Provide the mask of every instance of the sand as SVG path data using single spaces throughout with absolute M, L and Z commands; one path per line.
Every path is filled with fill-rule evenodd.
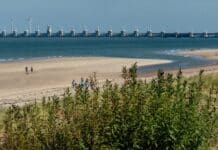
M 107 79 L 118 83 L 122 82 L 121 76 L 121 70 L 123 66 L 130 67 L 133 63 L 137 62 L 138 66 L 154 65 L 155 64 L 169 63 L 172 62 L 168 60 L 148 59 L 137 59 L 119 58 L 97 57 L 73 57 L 69 58 L 56 58 L 33 60 L 29 60 L 12 62 L 8 62 L 0 63 L 0 106 L 7 106 L 13 104 L 23 104 L 35 100 L 40 100 L 44 96 L 46 97 L 54 95 L 54 94 L 58 96 L 62 94 L 66 88 L 71 87 L 71 83 L 74 78 L 78 83 L 81 77 L 86 78 L 96 72 L 99 84 L 103 83 Z M 27 74 L 25 72 L 25 66 L 33 67 L 35 72 Z
M 195 56 L 202 57 L 207 59 L 214 60 L 218 59 L 218 49 L 202 49 L 198 50 L 191 50 L 181 51 L 177 53 L 188 56 Z
M 199 57 L 210 60 L 214 60 L 218 60 L 218 49 L 191 49 L 193 50 L 188 50 L 178 51 L 177 54 L 186 56 L 190 56 Z M 184 76 L 189 77 L 194 76 L 199 74 L 200 70 L 204 70 L 204 74 L 214 73 L 218 73 L 218 63 L 215 61 L 214 64 L 213 64 L 202 66 L 195 67 L 182 69 L 183 73 Z M 138 76 L 143 77 L 149 80 L 150 79 L 154 78 L 156 75 L 156 71 L 150 71 L 152 72 L 143 73 Z M 165 73 L 170 73 L 174 75 L 176 75 L 178 71 L 179 67 L 178 69 L 169 69 L 165 70 Z

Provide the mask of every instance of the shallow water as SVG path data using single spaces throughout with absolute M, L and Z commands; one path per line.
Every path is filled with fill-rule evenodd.
M 192 57 L 180 56 L 175 53 L 179 50 L 195 49 L 210 48 L 208 49 L 218 48 L 218 39 L 186 38 L 145 38 L 0 38 L 0 61 L 8 61 L 24 59 L 43 58 L 53 57 L 76 56 L 100 56 L 117 57 L 140 58 L 163 59 L 168 59 L 173 61 L 173 63 L 165 65 L 156 65 L 147 67 L 143 67 L 139 68 L 143 71 L 148 70 L 155 70 L 161 68 L 167 68 L 190 67 L 208 64 L 216 62 L 207 60 L 197 57 Z

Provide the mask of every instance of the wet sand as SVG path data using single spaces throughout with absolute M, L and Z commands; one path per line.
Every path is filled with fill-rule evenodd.
M 217 60 L 218 58 L 218 49 L 202 49 L 198 50 L 191 50 L 181 51 L 177 53 L 183 55 L 188 56 L 196 56 L 201 57 L 212 60 Z

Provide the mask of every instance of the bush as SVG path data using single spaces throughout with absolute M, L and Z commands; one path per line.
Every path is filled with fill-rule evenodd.
M 47 100 L 43 98 L 42 103 L 29 104 L 23 107 L 13 106 L 8 109 L 4 121 L 4 138 L 1 144 L 2 148 L 7 149 L 97 149 L 167 149 L 192 149 L 209 148 L 211 140 L 217 139 L 217 115 L 215 102 L 217 98 L 217 89 L 211 88 L 205 88 L 202 78 L 202 71 L 199 75 L 197 80 L 185 80 L 182 76 L 181 69 L 176 77 L 171 74 L 165 74 L 163 71 L 159 70 L 156 78 L 148 83 L 144 81 L 137 80 L 137 67 L 135 63 L 130 69 L 124 68 L 122 75 L 125 84 L 121 85 L 114 84 L 107 80 L 101 90 L 97 85 L 95 76 L 89 80 L 91 87 L 84 87 L 80 86 L 76 87 L 74 96 L 67 90 L 62 98 L 54 96 Z

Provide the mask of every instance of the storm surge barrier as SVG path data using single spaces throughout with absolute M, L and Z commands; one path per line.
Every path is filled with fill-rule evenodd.
M 106 32 L 100 32 L 100 30 L 98 28 L 96 31 L 92 32 L 88 32 L 87 30 L 83 30 L 82 32 L 76 32 L 73 28 L 72 30 L 68 32 L 64 32 L 64 30 L 60 30 L 56 32 L 52 32 L 52 30 L 51 26 L 48 26 L 46 32 L 40 32 L 40 30 L 39 29 L 34 32 L 30 32 L 29 30 L 25 30 L 24 32 L 19 33 L 15 30 L 10 31 L 12 32 L 7 33 L 6 30 L 4 30 L 0 33 L 0 37 L 3 38 L 21 38 L 26 37 L 26 38 L 30 37 L 34 38 L 34 37 L 38 38 L 43 37 L 63 37 L 61 38 L 68 37 L 115 37 L 138 37 L 157 38 L 218 38 L 218 32 L 213 33 L 203 32 L 199 33 L 189 32 L 185 33 L 175 32 L 163 32 L 165 31 L 159 32 L 153 32 L 150 30 L 146 32 L 140 32 L 137 30 L 136 30 L 132 32 L 127 32 L 124 30 L 119 31 L 121 32 L 114 32 L 111 30 L 110 30 Z

